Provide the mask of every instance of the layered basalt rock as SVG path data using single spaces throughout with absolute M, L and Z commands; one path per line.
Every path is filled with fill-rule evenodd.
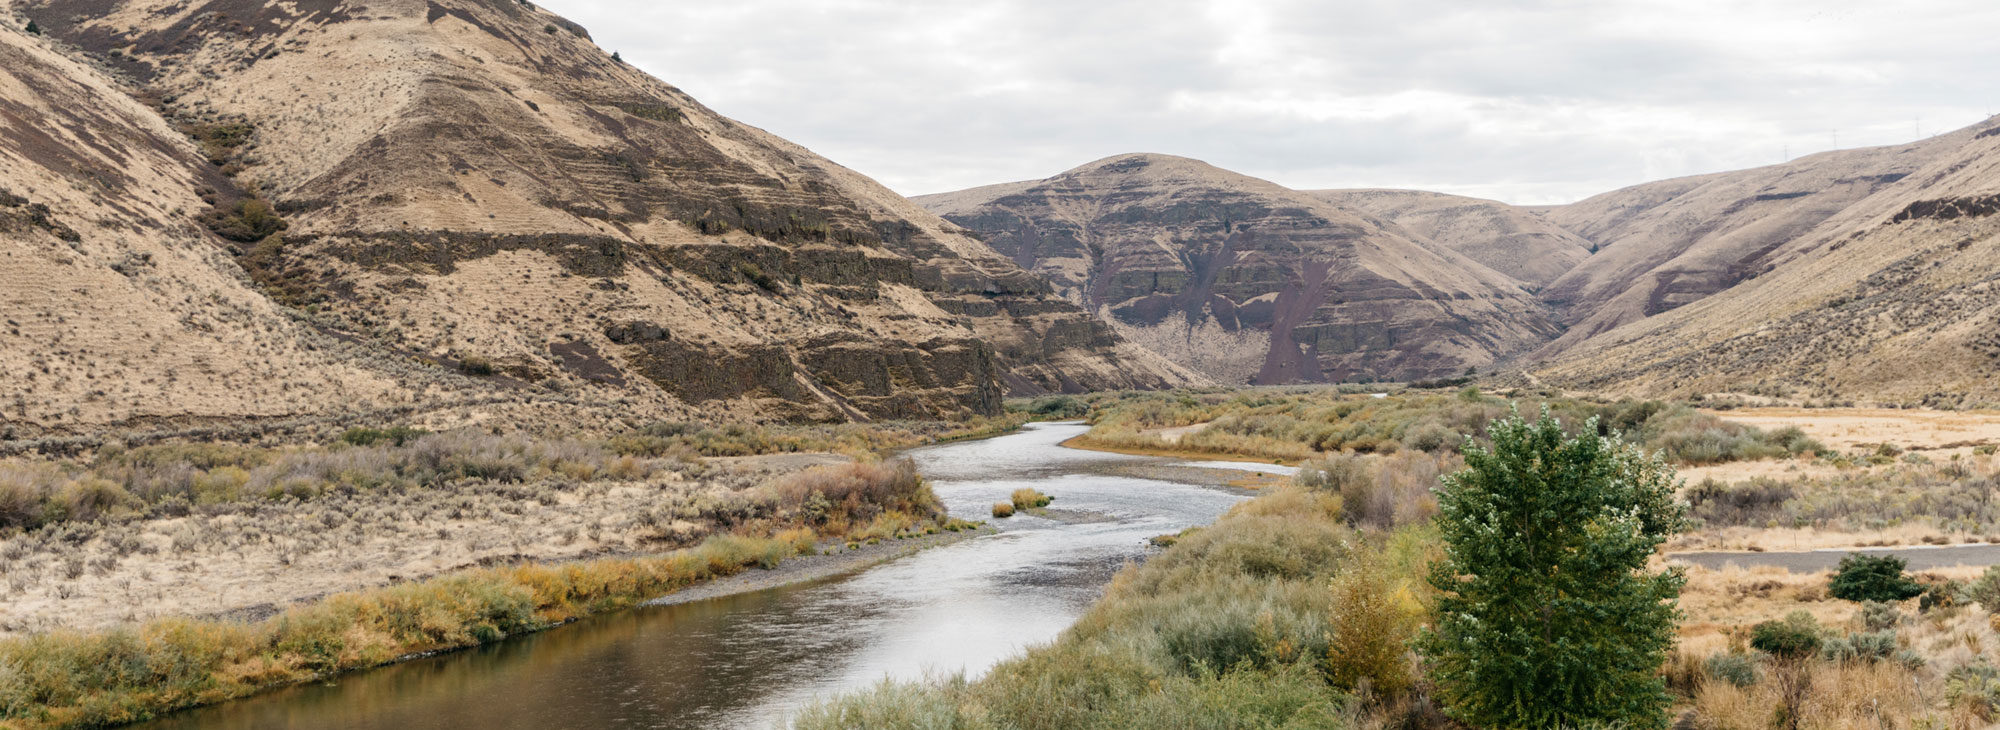
M 1538 305 L 1516 282 L 1451 250 L 1417 239 L 1391 222 L 1330 202 L 1190 160 L 1158 155 L 1127 155 L 1099 161 L 1045 180 L 986 187 L 917 199 L 953 222 L 976 232 L 992 251 L 1045 277 L 1064 298 L 1099 314 L 1104 322 L 1172 359 L 1224 381 L 1270 383 L 1421 378 L 1457 374 L 1470 367 L 1486 367 L 1540 343 L 1555 332 Z

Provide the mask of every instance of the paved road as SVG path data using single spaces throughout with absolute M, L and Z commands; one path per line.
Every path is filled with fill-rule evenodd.
M 1873 555 L 1892 555 L 1906 559 L 1910 570 L 1919 570 L 1963 565 L 1980 566 L 2000 564 L 2000 544 L 1955 545 L 1957 546 L 1835 549 L 1794 552 L 1692 552 L 1668 554 L 1667 559 L 1716 569 L 1731 563 L 1742 567 L 1765 566 L 1778 566 L 1794 572 L 1812 572 L 1834 569 L 1842 557 L 1855 552 Z

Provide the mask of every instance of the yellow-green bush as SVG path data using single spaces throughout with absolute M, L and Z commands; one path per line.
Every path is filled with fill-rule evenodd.
M 1053 498 L 1034 489 L 1025 487 L 1013 491 L 1010 496 L 1010 501 L 1014 508 L 1019 510 L 1044 507 L 1051 503 Z

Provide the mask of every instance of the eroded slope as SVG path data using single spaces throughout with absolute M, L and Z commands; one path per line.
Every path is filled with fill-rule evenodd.
M 162 114 L 202 141 L 215 173 L 284 216 L 282 231 L 241 222 L 252 217 L 227 191 L 207 218 L 265 295 L 340 325 L 365 346 L 467 371 L 529 391 L 625 408 L 633 418 L 692 413 L 818 419 L 938 416 L 993 412 L 1002 392 L 1177 385 L 1190 375 L 1117 338 L 1108 328 L 1049 295 L 1046 286 L 878 185 L 798 147 L 715 114 L 683 93 L 609 57 L 579 27 L 541 9 L 511 0 L 102 1 L 27 3 L 42 28 L 130 76 L 129 92 L 159 99 Z
M 1672 394 L 1747 391 L 1815 400 L 1861 400 L 1954 407 L 2000 401 L 2000 284 L 2000 150 L 2000 123 L 1992 121 L 1909 145 L 1815 156 L 1801 161 L 1830 169 L 1732 173 L 1743 181 L 1709 180 L 1741 190 L 1767 189 L 1776 180 L 1801 184 L 1813 179 L 1831 186 L 1830 201 L 1855 197 L 1860 186 L 1874 189 L 1804 229 L 1770 240 L 1745 279 L 1725 291 L 1583 341 L 1537 371 L 1547 382 L 1595 389 Z M 1788 230 L 1804 225 L 1798 213 L 1745 224 Z M 1873 160 L 1872 166 L 1856 169 L 1857 160 Z
M 62 439 L 114 426 L 137 429 L 201 428 L 222 421 L 361 416 L 401 410 L 418 397 L 442 407 L 499 398 L 500 389 L 355 345 L 296 313 L 271 304 L 194 215 L 231 187 L 187 138 L 119 88 L 103 69 L 65 57 L 48 39 L 22 34 L 18 22 L 0 29 L 0 383 L 0 441 Z
M 1441 245 L 1418 239 L 1393 224 L 1354 209 L 1188 159 L 1161 155 L 1125 155 L 1094 162 L 1051 178 L 917 198 L 917 202 L 978 233 L 989 247 L 1049 279 L 1065 297 L 1093 311 L 1137 341 L 1175 361 L 1227 382 L 1272 383 L 1434 377 L 1485 366 L 1540 343 L 1555 332 L 1538 305 L 1515 281 Z
M 1434 242 L 1512 278 L 1533 291 L 1543 288 L 1591 256 L 1594 244 L 1528 210 L 1496 201 L 1415 190 L 1376 189 L 1308 190 L 1321 199 L 1370 213 L 1393 223 L 1414 236 Z

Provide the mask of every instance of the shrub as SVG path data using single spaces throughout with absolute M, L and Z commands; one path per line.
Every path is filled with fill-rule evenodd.
M 359 427 L 347 429 L 339 439 L 345 443 L 357 446 L 368 446 L 383 442 L 387 442 L 397 446 L 402 446 L 418 437 L 431 433 L 426 430 L 405 426 L 395 426 L 388 429 L 382 429 Z
M 934 495 L 908 458 L 885 462 L 854 462 L 819 466 L 782 477 L 764 486 L 761 491 L 778 508 L 819 523 L 857 523 L 870 522 L 891 514 L 902 515 L 907 522 L 912 514 L 925 519 L 942 519 L 943 512 Z M 890 531 L 879 536 L 892 536 L 894 531 Z
M 1895 604 L 1873 601 L 1863 603 L 1859 616 L 1865 629 L 1869 631 L 1881 631 L 1893 629 L 1900 623 L 1902 617 Z
M 779 292 L 782 288 L 781 284 L 755 264 L 748 262 L 741 262 L 737 267 L 739 273 L 757 286 L 771 292 Z
M 1732 652 L 1712 654 L 1703 664 L 1704 675 L 1712 680 L 1725 682 L 1736 687 L 1752 687 L 1757 681 L 1756 663 L 1753 658 L 1745 654 Z
M 200 219 L 216 235 L 234 241 L 249 243 L 261 241 L 288 228 L 288 224 L 264 201 L 255 197 L 246 197 L 227 207 L 217 207 L 204 214 Z
M 2000 614 L 2000 564 L 1989 568 L 1968 586 L 1967 591 L 1968 597 L 1991 613 Z
M 1011 503 L 1014 509 L 1021 510 L 1044 507 L 1051 503 L 1053 498 L 1032 488 L 1022 488 L 1014 491 L 1010 496 Z
M 1785 619 L 1761 622 L 1753 626 L 1750 645 L 1754 648 L 1779 658 L 1792 659 L 1811 656 L 1820 651 L 1822 640 L 1821 631 L 1816 619 L 1809 613 L 1801 610 L 1792 612 Z
M 132 513 L 144 504 L 117 484 L 104 479 L 86 478 L 66 484 L 53 501 L 65 519 L 84 522 L 93 521 L 119 513 Z
M 1842 559 L 1829 587 L 1829 593 L 1836 598 L 1855 601 L 1899 601 L 1914 597 L 1924 592 L 1924 587 L 1909 578 L 1904 572 L 1906 560 L 1890 555 L 1875 556 L 1858 553 L 1851 553 Z
M 1760 525 L 1773 521 L 1783 514 L 1784 505 L 1797 495 L 1791 484 L 1759 477 L 1737 485 L 1727 485 L 1708 479 L 1687 491 L 1692 515 L 1708 526 Z
M 1037 398 L 1017 408 L 1022 411 L 1032 415 L 1040 420 L 1068 420 L 1082 418 L 1090 413 L 1090 404 L 1083 399 L 1072 395 L 1052 395 Z
M 1966 594 L 1966 587 L 1961 581 L 1946 580 L 1929 584 L 1919 601 L 1919 612 L 1928 612 L 1934 609 L 1951 607 L 1960 604 Z
M 1860 658 L 1871 660 L 1889 659 L 1898 648 L 1897 633 L 1893 630 L 1879 630 L 1881 631 L 1861 632 L 1850 634 L 1847 640 Z
M 1397 580 L 1374 560 L 1359 560 L 1332 580 L 1332 612 L 1329 618 L 1330 631 L 1325 661 L 1329 681 L 1337 687 L 1349 690 L 1364 686 L 1392 696 L 1408 690 L 1414 681 L 1407 645 L 1423 622 L 1424 610 L 1407 585 L 1399 585 Z
M 1306 488 L 1341 493 L 1356 487 L 1361 482 L 1369 480 L 1372 476 L 1361 460 L 1351 455 L 1335 454 L 1303 463 L 1294 477 L 1294 483 Z
M 1015 506 L 1010 502 L 997 502 L 992 505 L 991 515 L 996 518 L 1006 518 L 1015 515 Z
M 466 355 L 460 360 L 459 369 L 466 374 L 477 376 L 490 376 L 497 372 L 495 365 L 487 358 L 476 355 Z
M 1981 659 L 1975 662 L 1954 668 L 1946 676 L 1945 695 L 1950 705 L 1968 710 L 1982 721 L 1991 721 L 2000 717 L 2000 670 Z
M 1466 447 L 1466 469 L 1444 478 L 1437 524 L 1448 549 L 1431 567 L 1430 583 L 1439 593 L 1433 626 L 1418 641 L 1449 713 L 1467 724 L 1504 727 L 1616 724 L 1664 726 L 1670 697 L 1658 672 L 1674 642 L 1675 602 L 1685 578 L 1677 571 L 1647 572 L 1653 550 L 1685 525 L 1685 511 L 1674 495 L 1673 471 L 1665 463 L 1615 439 L 1596 436 L 1594 421 L 1572 438 L 1546 410 L 1533 424 L 1516 415 L 1490 427 L 1491 448 Z
M 29 479 L 27 475 L 8 470 L 0 472 L 0 529 L 32 526 L 40 523 L 42 514 L 42 492 Z

